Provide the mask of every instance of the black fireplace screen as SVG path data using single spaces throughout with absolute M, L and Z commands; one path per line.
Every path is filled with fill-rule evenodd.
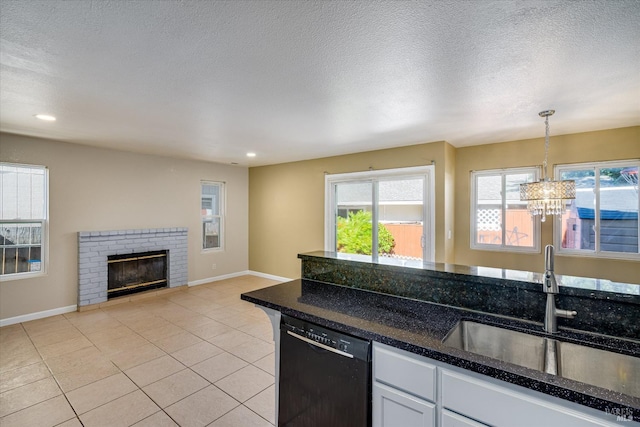
M 158 251 L 108 256 L 108 298 L 125 295 L 167 286 L 167 265 L 168 251 Z

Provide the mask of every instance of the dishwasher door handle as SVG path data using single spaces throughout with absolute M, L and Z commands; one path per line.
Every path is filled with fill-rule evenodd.
M 323 344 L 312 340 L 287 330 L 286 332 L 291 336 L 298 339 L 310 344 L 331 352 L 345 357 L 351 358 L 355 357 L 353 355 L 336 349 Z

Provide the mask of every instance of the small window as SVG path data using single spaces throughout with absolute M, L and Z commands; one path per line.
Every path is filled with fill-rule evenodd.
M 223 249 L 224 223 L 224 182 L 213 182 L 203 181 L 201 184 L 201 208 L 202 230 L 202 246 L 203 250 L 210 250 Z
M 538 173 L 537 168 L 513 169 L 472 172 L 471 181 L 472 192 L 471 197 L 471 247 L 475 249 L 502 250 L 532 252 L 539 252 L 539 227 L 527 210 L 527 203 L 519 200 L 519 186 L 523 183 L 536 181 Z
M 600 257 L 631 259 L 639 259 L 639 233 L 638 214 L 640 203 L 640 197 L 638 193 L 638 172 L 640 168 L 640 160 L 591 163 L 586 164 L 558 165 L 555 174 L 561 179 L 570 179 L 576 181 L 576 199 L 571 201 L 563 215 L 557 217 L 554 238 L 558 253 L 588 255 Z
M 5 279 L 44 273 L 47 223 L 47 169 L 42 166 L 36 166 L 5 163 L 0 163 L 0 277 Z

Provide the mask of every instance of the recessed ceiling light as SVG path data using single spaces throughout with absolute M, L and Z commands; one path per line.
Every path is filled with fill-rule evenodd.
M 248 157 L 256 157 L 256 153 L 252 152 L 249 152 L 245 155 Z
M 56 117 L 52 116 L 53 115 L 41 114 L 36 114 L 35 117 L 41 120 L 48 121 L 56 121 Z

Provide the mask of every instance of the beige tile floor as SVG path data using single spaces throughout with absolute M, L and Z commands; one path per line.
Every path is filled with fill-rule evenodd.
M 267 427 L 274 425 L 274 347 L 270 322 L 265 313 L 239 298 L 240 293 L 273 285 L 278 282 L 254 276 L 243 276 L 96 310 L 70 313 L 0 328 L 0 423 L 1 427 L 20 426 L 158 426 Z

